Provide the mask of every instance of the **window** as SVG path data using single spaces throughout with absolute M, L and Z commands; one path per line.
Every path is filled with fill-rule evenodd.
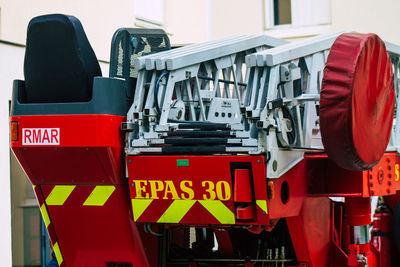
M 291 8 L 291 0 L 273 0 L 273 8 L 274 26 L 281 25 L 290 24 L 292 23 Z
M 324 25 L 330 24 L 330 0 L 264 0 L 265 12 L 265 29 L 270 29 L 279 28 L 284 26 L 289 27 L 300 27 Z
M 164 0 L 135 0 L 134 3 L 135 25 L 140 27 L 149 28 L 162 28 L 164 24 Z

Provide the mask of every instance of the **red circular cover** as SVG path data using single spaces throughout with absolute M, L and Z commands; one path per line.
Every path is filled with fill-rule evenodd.
M 343 168 L 351 170 L 365 170 L 370 168 L 378 162 L 386 149 L 391 133 L 394 111 L 395 98 L 392 65 L 383 41 L 375 34 L 346 33 L 339 36 L 332 46 L 325 66 L 320 99 L 320 126 L 323 144 L 328 156 L 336 163 Z

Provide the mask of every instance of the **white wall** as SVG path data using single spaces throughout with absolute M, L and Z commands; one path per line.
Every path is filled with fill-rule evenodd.
M 6 45 L 0 43 L 0 110 L 0 132 L 0 186 L 0 212 L 1 216 L 0 225 L 0 257 L 2 266 L 11 266 L 11 214 L 10 191 L 10 161 L 9 138 L 9 126 L 8 122 L 9 108 L 8 100 L 11 99 L 12 87 L 12 80 L 17 79 L 23 79 L 23 70 L 22 66 L 24 55 L 24 48 Z
M 0 0 L 1 16 L 1 20 L 0 39 L 23 44 L 25 43 L 27 26 L 31 18 L 44 14 L 57 13 L 61 13 L 75 16 L 81 21 L 90 42 L 98 58 L 107 61 L 109 60 L 111 39 L 115 31 L 121 27 L 133 27 L 134 23 L 133 0 L 118 0 L 114 1 L 104 0 L 89 1 L 75 0 L 63 1 L 65 0 L 37 0 L 33 1 L 19 0 Z
M 400 35 L 397 28 L 398 22 L 398 10 L 400 10 L 400 1 L 390 0 L 382 0 L 378 1 L 374 0 L 354 0 L 350 1 L 346 0 L 331 0 L 332 24 L 332 30 L 353 30 L 364 33 L 376 33 L 383 39 L 400 45 Z

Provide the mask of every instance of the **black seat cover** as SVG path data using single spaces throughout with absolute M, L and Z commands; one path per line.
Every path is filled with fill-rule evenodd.
M 32 103 L 67 102 L 73 102 L 90 101 L 92 94 L 93 77 L 97 76 L 101 76 L 101 71 L 98 61 L 79 20 L 76 17 L 59 14 L 52 14 L 33 18 L 28 25 L 26 50 L 24 64 L 25 85 L 26 89 L 25 96 L 25 102 Z

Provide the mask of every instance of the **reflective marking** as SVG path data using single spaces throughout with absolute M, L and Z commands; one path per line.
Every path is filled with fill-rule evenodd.
M 395 180 L 396 182 L 399 181 L 399 175 L 400 177 L 399 172 L 399 164 L 395 164 L 395 172 L 396 176 Z
M 49 205 L 63 205 L 76 186 L 74 185 L 55 185 L 50 194 L 47 196 L 46 200 L 46 204 Z
M 57 241 L 53 246 L 53 249 L 57 260 L 59 267 L 62 264 L 63 260 L 63 259 L 59 246 Z
M 41 210 L 43 220 L 46 226 L 46 229 L 50 223 L 50 218 L 49 218 L 45 204 L 42 204 L 41 208 L 40 206 L 40 212 Z
M 138 219 L 151 203 L 154 200 L 152 199 L 132 199 L 132 207 L 134 219 L 134 221 L 137 221 Z
M 235 222 L 235 217 L 233 212 L 228 208 L 219 200 L 199 200 L 200 203 L 222 224 L 234 224 Z
M 115 190 L 115 186 L 96 186 L 89 196 L 83 204 L 85 206 L 103 206 Z
M 266 213 L 264 214 L 268 214 L 267 204 L 266 200 L 256 200 L 256 204 Z
M 157 222 L 160 223 L 179 223 L 180 221 L 193 205 L 195 204 L 196 200 L 174 200 L 172 203 L 164 213 L 159 219 Z
M 32 185 L 33 189 L 34 191 L 36 186 L 36 185 Z

